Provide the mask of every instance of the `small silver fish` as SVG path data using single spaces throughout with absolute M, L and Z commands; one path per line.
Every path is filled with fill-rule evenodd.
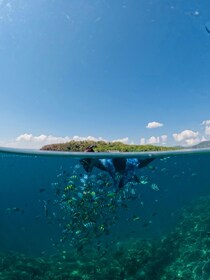
M 131 191 L 131 195 L 135 195 L 136 193 L 134 189 L 132 187 Z
M 76 169 L 82 168 L 81 167 L 81 165 L 79 164 L 77 164 L 73 167 Z
M 91 221 L 89 222 L 84 224 L 84 227 L 88 229 L 93 228 L 95 224 L 96 223 Z
M 159 191 L 159 186 L 158 188 L 157 184 L 153 184 L 155 183 L 151 184 L 151 188 L 156 191 Z
M 140 183 L 144 185 L 149 183 L 147 182 L 149 181 L 144 180 L 141 180 Z

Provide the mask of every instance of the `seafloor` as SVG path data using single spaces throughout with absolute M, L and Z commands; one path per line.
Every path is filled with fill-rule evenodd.
M 155 280 L 176 280 L 180 279 L 185 280 L 210 280 L 210 197 L 202 197 L 191 203 L 189 207 L 183 210 L 182 214 L 176 228 L 169 235 L 154 243 L 149 240 L 135 239 L 131 239 L 124 243 L 120 242 L 113 244 L 112 249 L 107 250 L 104 248 L 88 251 L 84 253 L 75 253 L 71 251 L 63 251 L 59 254 L 48 257 L 31 257 L 13 252 L 9 252 L 0 254 L 0 280 L 7 280 L 78 280 L 82 279 L 89 280 L 111 279 L 128 280 L 136 279 Z

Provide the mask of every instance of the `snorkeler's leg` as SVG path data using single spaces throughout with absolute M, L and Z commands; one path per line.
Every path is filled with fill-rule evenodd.
M 144 168 L 145 167 L 154 160 L 156 159 L 154 158 L 147 158 L 145 159 L 139 159 L 138 169 L 139 168 Z
M 113 158 L 112 161 L 116 172 L 121 172 L 125 171 L 126 167 L 126 158 Z

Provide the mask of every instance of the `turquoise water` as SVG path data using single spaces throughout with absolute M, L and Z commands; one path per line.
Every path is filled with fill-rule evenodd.
M 8 149 L 1 149 L 0 158 L 0 279 L 205 279 L 210 279 L 210 221 L 209 216 L 210 206 L 210 176 L 209 172 L 210 150 L 193 150 L 151 153 L 72 153 L 46 152 Z M 131 167 L 128 171 L 124 170 L 116 171 L 114 175 L 104 170 L 93 167 L 92 172 L 87 173 L 81 163 L 81 159 L 112 161 L 132 163 L 137 159 L 139 163 L 149 158 L 155 159 L 141 169 Z M 125 182 L 120 186 L 120 180 Z

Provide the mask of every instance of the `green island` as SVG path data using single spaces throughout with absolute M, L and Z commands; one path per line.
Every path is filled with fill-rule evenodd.
M 114 142 L 96 141 L 98 142 L 92 141 L 76 141 L 72 140 L 72 141 L 64 143 L 46 145 L 41 148 L 41 150 L 56 151 L 78 152 L 84 152 L 87 147 L 91 145 L 95 145 L 94 151 L 99 152 L 110 152 L 108 151 L 117 152 L 137 152 L 156 151 L 160 151 L 177 150 L 182 148 L 180 147 L 169 147 L 161 146 L 147 145 L 143 145 L 125 144 L 121 142 Z

